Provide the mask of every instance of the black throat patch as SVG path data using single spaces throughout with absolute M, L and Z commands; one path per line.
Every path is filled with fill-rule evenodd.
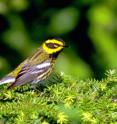
M 56 59 L 57 58 L 59 54 L 62 50 L 56 53 L 50 54 L 50 58 Z

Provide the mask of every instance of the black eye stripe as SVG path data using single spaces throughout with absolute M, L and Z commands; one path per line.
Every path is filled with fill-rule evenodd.
M 61 45 L 54 43 L 46 43 L 46 46 L 53 49 L 59 47 Z

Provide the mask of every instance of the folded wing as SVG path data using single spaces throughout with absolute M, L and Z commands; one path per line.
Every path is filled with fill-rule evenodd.
M 50 66 L 51 66 L 50 62 L 44 62 L 38 65 L 34 66 L 32 66 L 32 67 L 28 65 L 24 66 L 20 72 L 19 71 L 17 78 L 16 76 L 15 82 L 11 84 L 8 88 L 12 88 L 16 86 L 22 85 L 29 82 L 33 82 L 37 77 L 42 75 L 49 70 Z

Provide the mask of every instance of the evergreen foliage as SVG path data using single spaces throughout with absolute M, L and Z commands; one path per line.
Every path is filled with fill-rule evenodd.
M 0 86 L 0 124 L 53 124 L 57 124 L 55 123 L 62 124 L 81 124 L 79 123 L 86 124 L 116 124 L 117 120 L 117 74 L 115 70 L 110 70 L 106 72 L 106 77 L 101 80 L 91 79 L 81 80 L 73 79 L 73 78 L 62 73 L 58 80 L 56 80 L 56 83 L 46 84 L 46 86 L 40 86 L 43 88 L 41 88 L 36 91 L 30 89 L 28 85 L 16 88 L 12 90 L 6 90 L 6 86 Z

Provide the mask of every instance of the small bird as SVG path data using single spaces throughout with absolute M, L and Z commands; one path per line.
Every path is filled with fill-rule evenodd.
M 57 39 L 57 38 L 55 39 L 49 39 L 44 42 L 41 46 L 42 47 L 38 48 L 37 52 L 35 53 L 30 57 L 29 57 L 20 64 L 17 68 L 7 75 L 2 79 L 0 81 L 0 85 L 7 83 L 13 83 L 7 88 L 10 89 L 14 87 L 23 85 L 27 83 L 37 84 L 38 82 L 42 81 L 48 77 L 51 73 L 53 70 L 55 63 L 56 59 L 61 51 L 62 51 L 65 46 L 66 48 L 65 42 L 61 39 Z

